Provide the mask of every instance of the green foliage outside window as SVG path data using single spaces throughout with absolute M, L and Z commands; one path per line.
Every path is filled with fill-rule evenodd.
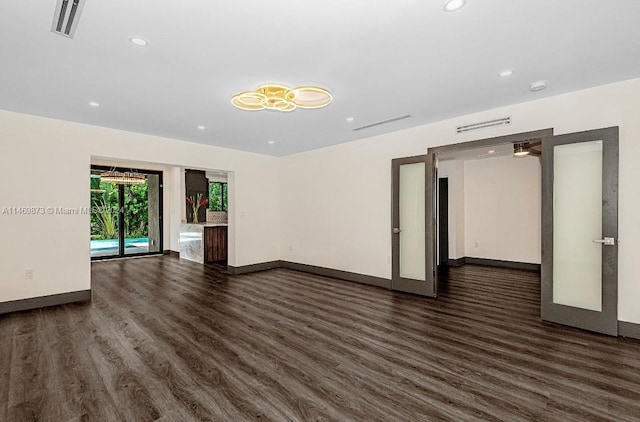
M 145 182 L 145 184 L 125 186 L 125 205 L 124 210 L 125 236 L 128 238 L 143 238 L 148 237 L 148 186 Z
M 111 183 L 102 183 L 99 177 L 91 177 L 91 212 L 90 216 L 91 232 L 91 239 L 95 240 L 116 239 L 119 235 L 120 210 L 119 197 L 119 186 Z M 125 233 L 125 238 L 143 238 L 148 236 L 148 186 L 146 183 L 141 185 L 125 186 L 125 203 L 123 209 L 124 213 Z
M 118 204 L 118 189 L 116 184 L 101 183 L 100 177 L 91 177 L 91 212 L 90 216 L 91 236 L 91 240 L 97 240 L 114 239 L 118 237 L 118 225 L 119 221 Z M 105 191 L 103 192 L 95 192 L 97 191 Z
M 228 187 L 227 183 L 217 182 L 213 182 L 209 184 L 209 209 L 212 211 L 228 211 Z

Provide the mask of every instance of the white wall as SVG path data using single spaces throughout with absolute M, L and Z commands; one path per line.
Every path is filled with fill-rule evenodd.
M 168 212 L 170 228 L 170 238 L 169 240 L 170 250 L 180 252 L 179 241 L 180 226 L 183 220 L 186 221 L 184 201 L 186 197 L 185 178 L 185 172 L 183 168 L 174 166 L 167 173 L 165 177 L 169 183 L 171 188 L 166 194 L 170 196 L 170 207 Z M 167 246 L 166 239 L 165 241 L 165 249 Z M 165 215 L 167 215 L 167 211 L 165 208 Z
M 460 159 L 439 161 L 438 178 L 448 178 L 449 186 L 449 259 L 469 257 L 540 264 L 541 226 L 541 167 L 539 159 L 531 156 L 518 158 L 511 156 L 503 156 L 494 158 L 474 159 Z
M 464 214 L 466 205 L 465 202 L 465 184 L 464 186 L 465 170 L 464 163 L 458 161 L 455 165 L 455 178 L 453 188 L 455 195 L 455 212 L 449 215 L 454 215 L 456 227 L 456 248 L 454 256 L 451 258 L 456 259 L 466 256 L 465 244 L 466 246 L 466 224 Z
M 469 257 L 540 264 L 541 260 L 541 166 L 539 158 L 530 156 L 522 157 L 505 156 L 501 157 L 464 161 L 464 191 L 465 253 Z
M 640 309 L 636 298 L 640 297 L 640 279 L 635 261 L 640 254 L 640 225 L 636 222 L 640 211 L 640 198 L 637 187 L 640 182 L 640 166 L 636 165 L 640 154 L 640 79 L 628 81 L 505 107 L 423 126 L 286 157 L 282 159 L 280 181 L 282 192 L 281 219 L 283 223 L 281 243 L 282 259 L 387 278 L 391 277 L 390 255 L 391 251 L 391 158 L 424 154 L 429 147 L 553 127 L 558 134 L 620 125 L 620 204 L 619 221 L 621 244 L 619 248 L 619 320 L 640 323 Z M 455 133 L 455 125 L 485 120 L 509 115 L 513 118 L 510 127 L 492 128 L 460 135 Z
M 230 170 L 235 188 L 233 193 L 234 208 L 230 212 L 230 239 L 235 238 L 235 245 L 230 245 L 229 265 L 241 266 L 280 259 L 280 250 L 278 158 L 271 157 L 139 134 L 15 113 L 0 111 L 0 234 L 0 302 L 82 290 L 90 287 L 89 215 L 1 215 L 5 207 L 39 206 L 46 207 L 84 207 L 89 205 L 88 175 L 92 157 L 98 157 L 165 164 L 174 167 Z M 172 216 L 184 207 L 184 194 L 171 189 L 171 203 L 181 205 L 169 209 Z M 179 170 L 173 169 L 167 178 L 174 185 L 180 182 Z M 172 224 L 169 245 L 176 250 L 175 224 Z M 25 280 L 26 268 L 34 269 L 34 280 Z

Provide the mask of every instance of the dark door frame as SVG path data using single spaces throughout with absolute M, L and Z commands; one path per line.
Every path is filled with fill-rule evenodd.
M 157 255 L 164 254 L 163 247 L 164 222 L 163 217 L 163 171 L 108 166 L 98 165 L 91 165 L 90 170 L 114 171 L 125 172 L 135 172 L 144 174 L 157 175 L 159 179 L 159 191 L 158 195 L 159 209 L 159 251 L 155 252 L 138 253 L 134 254 L 125 254 L 125 238 L 124 233 L 125 227 L 123 223 L 124 203 L 124 185 L 118 185 L 119 203 L 120 207 L 118 228 L 119 236 L 119 253 L 116 255 L 91 257 L 92 262 L 93 261 L 144 256 Z
M 437 235 L 438 231 L 436 220 L 438 210 L 435 190 L 432 186 L 436 186 L 438 176 L 437 169 L 437 155 L 439 154 L 479 148 L 490 147 L 510 143 L 515 143 L 534 140 L 540 140 L 546 137 L 553 136 L 554 130 L 552 128 L 538 130 L 477 140 L 429 148 L 427 152 L 428 157 L 427 162 L 432 169 L 432 176 L 428 178 L 428 189 L 432 191 L 427 193 L 427 200 L 426 218 L 428 226 L 426 233 L 428 244 L 432 244 L 432 256 L 428 262 L 434 263 L 437 262 L 437 254 L 436 250 L 438 239 Z M 438 275 L 433 266 L 431 268 L 434 274 L 434 283 L 436 295 L 438 288 Z
M 541 318 L 545 320 L 614 336 L 618 336 L 618 225 L 619 127 L 604 128 L 555 136 L 542 140 L 543 151 L 542 192 L 543 201 L 542 224 L 542 255 Z M 592 141 L 603 140 L 602 161 L 603 169 L 618 168 L 616 172 L 602 171 L 602 236 L 615 238 L 615 245 L 602 247 L 602 311 L 600 312 L 553 303 L 553 287 L 554 213 L 553 209 L 554 191 L 554 146 Z

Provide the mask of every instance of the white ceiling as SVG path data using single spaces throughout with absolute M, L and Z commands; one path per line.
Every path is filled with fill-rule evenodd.
M 443 11 L 444 0 L 289 0 L 251 1 L 87 0 L 73 40 L 50 33 L 56 0 L 9 0 L 0 2 L 0 109 L 10 110 L 237 149 L 280 156 L 406 128 L 477 111 L 640 76 L 640 0 L 468 0 L 465 8 L 451 14 Z M 236 110 L 230 103 L 231 95 L 272 82 L 290 85 L 316 84 L 331 90 L 335 102 L 321 110 L 297 110 L 288 114 L 269 111 L 251 112 Z M 408 114 L 412 118 L 357 132 L 353 128 Z M 536 93 L 528 92 L 530 82 L 548 80 L 548 89 Z M 133 46 L 127 39 L 135 34 L 149 40 L 148 48 Z M 510 78 L 498 79 L 497 73 L 511 67 L 515 72 Z M 99 102 L 101 107 L 89 107 L 89 101 Z

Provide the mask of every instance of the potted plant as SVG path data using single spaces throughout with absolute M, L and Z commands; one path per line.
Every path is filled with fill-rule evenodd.
M 209 200 L 208 198 L 203 198 L 203 194 L 199 193 L 197 195 L 193 195 L 186 198 L 187 203 L 192 207 L 193 213 L 193 223 L 198 223 L 198 212 L 200 207 L 208 204 Z

